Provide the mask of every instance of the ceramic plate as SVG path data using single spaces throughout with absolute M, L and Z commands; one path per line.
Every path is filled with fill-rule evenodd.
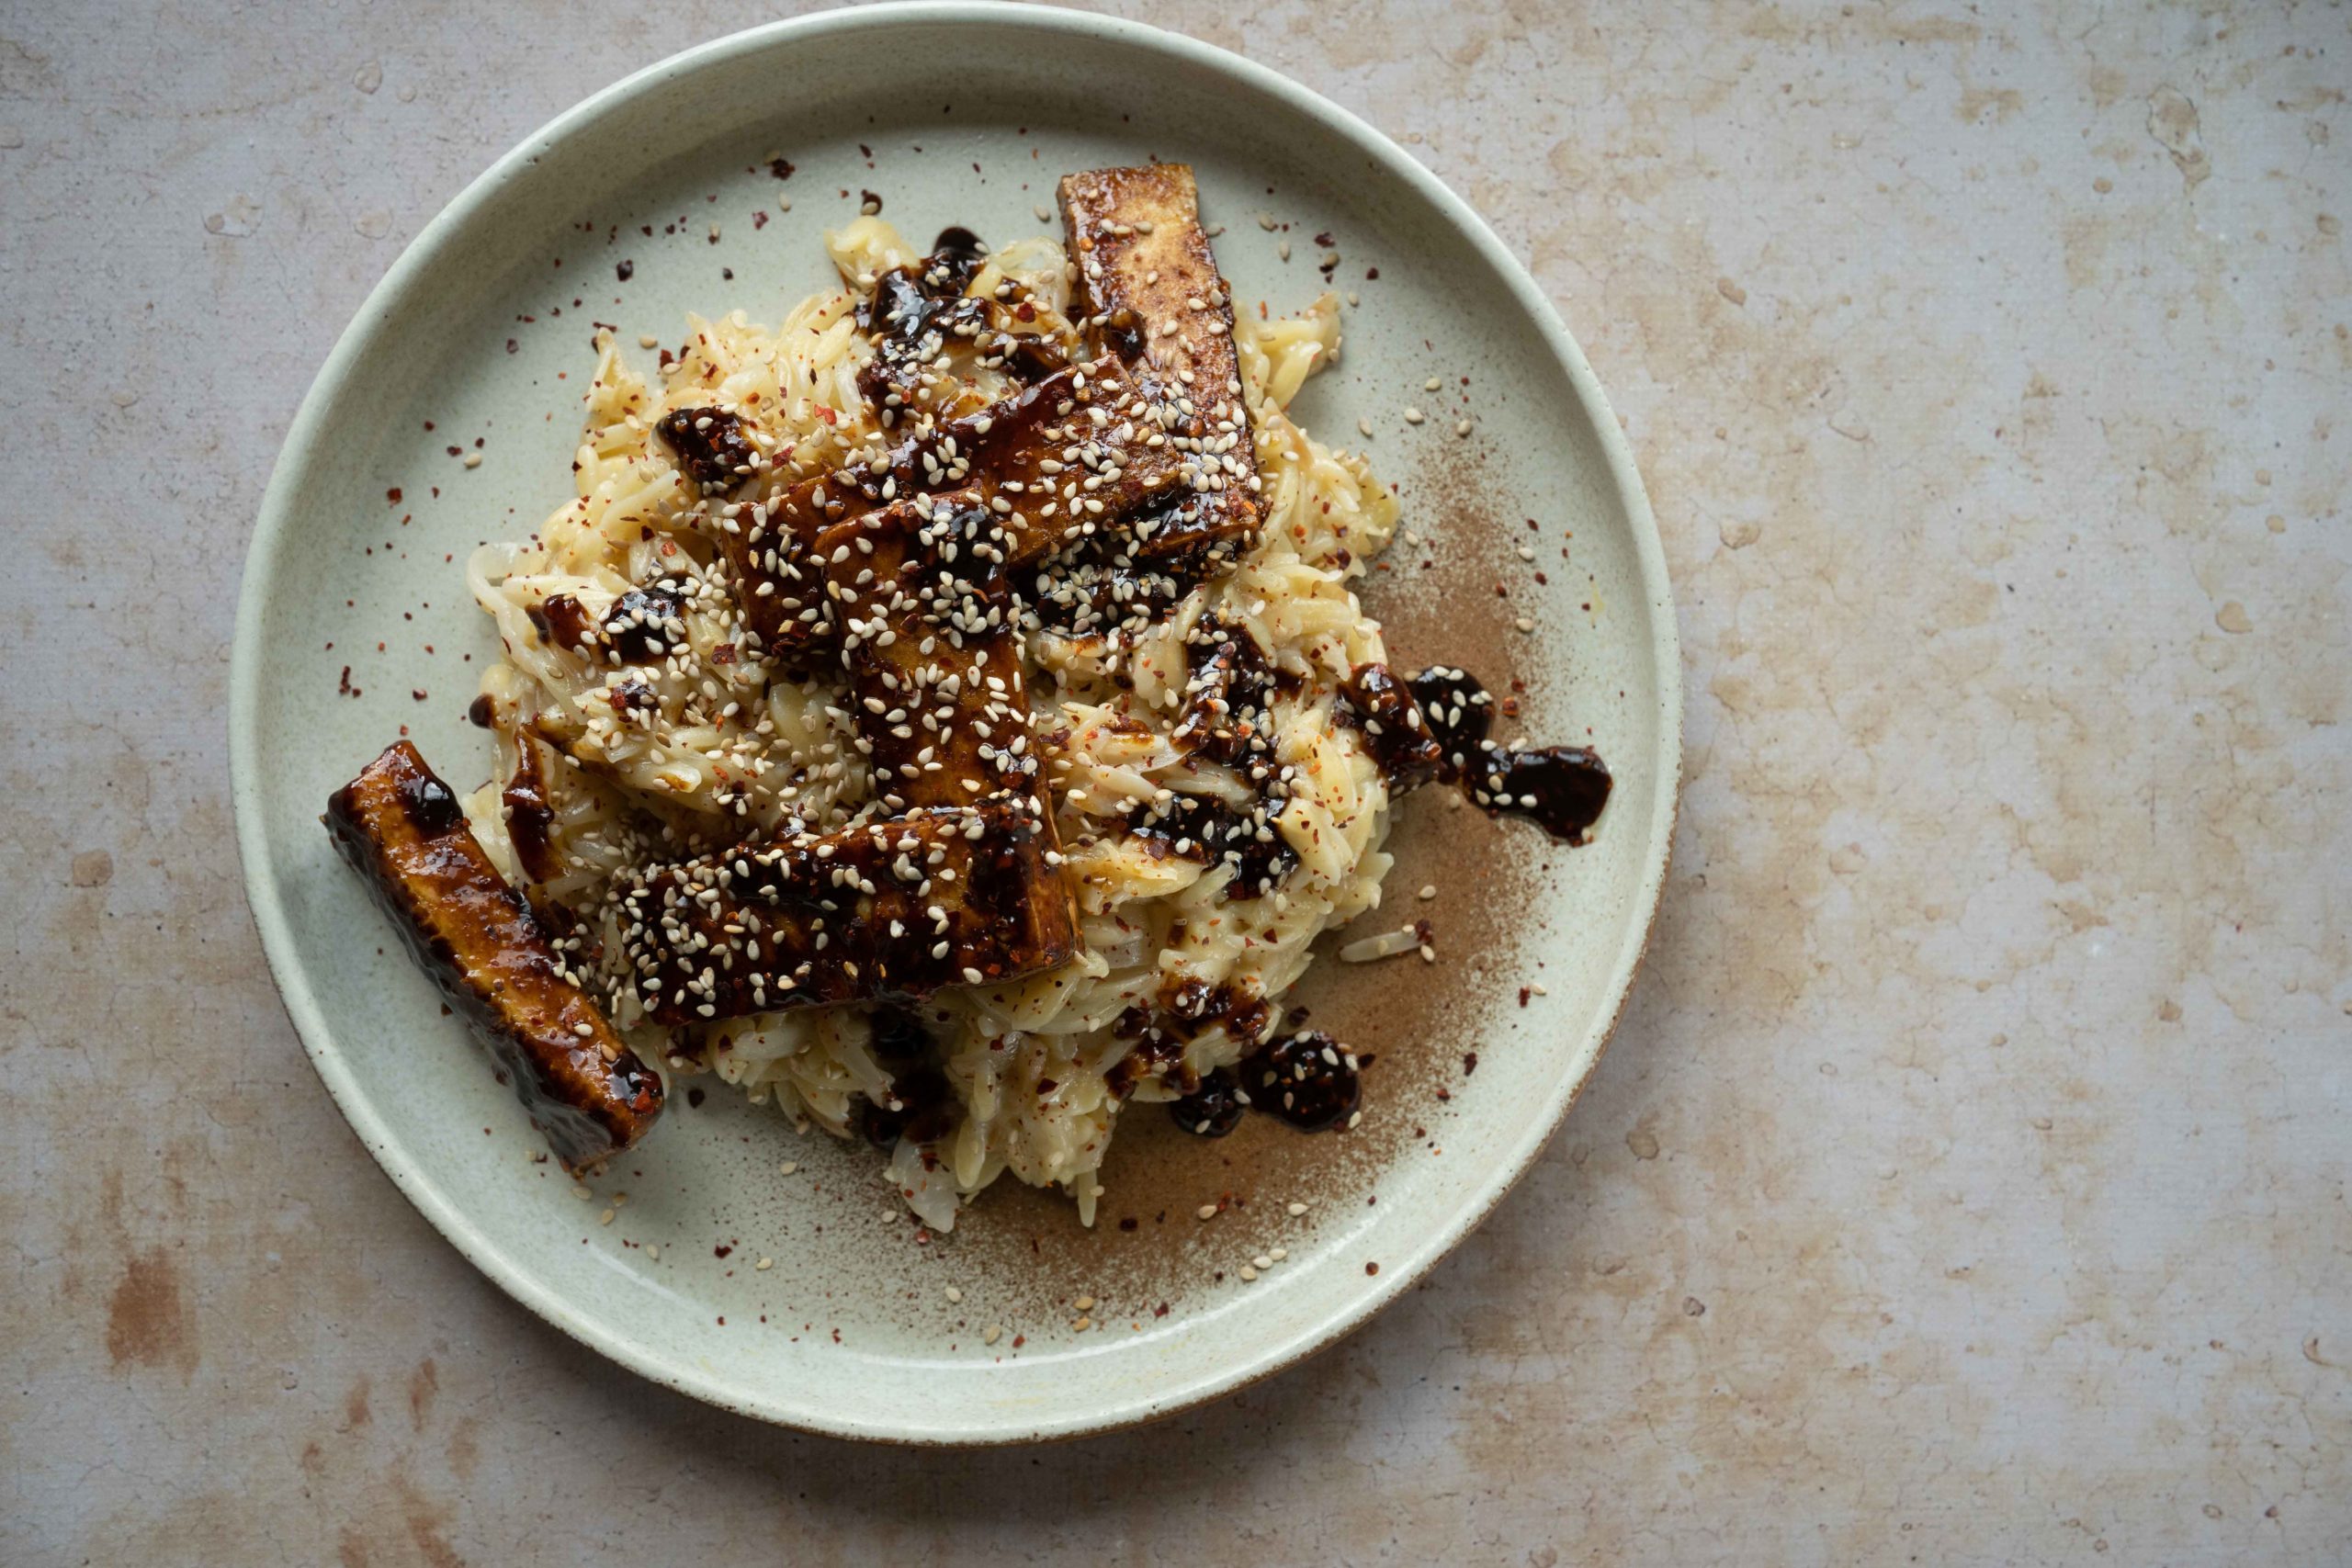
M 752 30 L 677 56 L 594 96 L 501 160 L 420 234 L 345 333 L 298 413 L 266 495 L 246 572 L 233 657 L 232 735 L 238 826 L 253 908 L 292 1020 L 328 1090 L 401 1190 L 479 1268 L 532 1310 L 629 1369 L 722 1406 L 794 1426 L 864 1438 L 962 1444 L 1070 1434 L 1143 1420 L 1233 1389 L 1328 1344 L 1398 1294 L 1476 1224 L 1539 1152 L 1594 1066 L 1634 972 L 1661 886 L 1677 795 L 1679 703 L 1673 613 L 1659 543 L 1624 441 L 1581 354 L 1527 276 L 1466 206 L 1377 131 L 1265 68 L 1186 39 L 1107 18 L 1014 7 L 914 6 L 837 13 Z M 1222 1142 L 1190 1138 L 1150 1106 L 1123 1120 L 1092 1231 L 1063 1198 L 1000 1181 L 944 1238 L 922 1235 L 890 1198 L 875 1152 L 808 1135 L 725 1089 L 675 1095 L 658 1132 L 585 1190 L 564 1176 L 331 848 L 318 818 L 328 792 L 403 732 L 461 788 L 489 774 L 492 749 L 464 713 L 496 640 L 459 575 L 475 543 L 526 529 L 564 500 L 594 322 L 674 341 L 689 309 L 766 320 L 831 278 L 820 239 L 873 192 L 911 237 L 960 222 L 996 241 L 1043 231 L 1060 173 L 1159 157 L 1193 162 L 1237 300 L 1290 312 L 1329 287 L 1349 297 L 1343 355 L 1292 411 L 1328 442 L 1364 447 L 1402 494 L 1410 535 L 1361 586 L 1399 665 L 1459 662 L 1518 698 L 1525 734 L 1597 746 L 1618 780 L 1596 843 L 1573 852 L 1423 790 L 1398 810 L 1387 905 L 1358 931 L 1428 917 L 1440 962 L 1319 963 L 1298 995 L 1319 1026 L 1373 1054 L 1364 1123 L 1352 1134 L 1302 1135 L 1263 1117 Z

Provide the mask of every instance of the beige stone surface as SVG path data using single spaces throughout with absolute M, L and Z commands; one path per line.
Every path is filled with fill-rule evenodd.
M 281 1015 L 245 913 L 225 797 L 226 651 L 245 537 L 294 404 L 367 288 L 447 197 L 532 126 L 639 63 L 772 13 L 752 4 L 40 5 L 0 4 L 0 365 L 17 407 L 2 471 L 10 963 L 0 977 L 7 1142 L 0 1170 L 0 1562 L 2341 1562 L 2352 1550 L 2352 13 L 2327 6 L 1399 4 L 1133 6 L 1283 69 L 1403 138 L 1532 262 L 1615 396 L 1652 488 L 1683 613 L 1690 784 L 1654 953 L 1612 1055 L 1540 1168 L 1425 1286 L 1339 1349 L 1241 1396 L 1143 1433 L 972 1458 L 859 1449 L 728 1418 L 613 1370 L 507 1302 L 411 1213 L 343 1125 Z

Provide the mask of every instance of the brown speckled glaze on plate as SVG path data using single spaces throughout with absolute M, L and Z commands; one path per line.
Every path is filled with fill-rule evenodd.
M 1265 70 L 1183 39 L 1102 18 L 1002 6 L 885 6 L 764 28 L 677 57 L 591 99 L 501 161 L 415 241 L 337 346 L 296 422 L 264 506 L 238 621 L 232 738 L 240 830 L 253 906 L 290 1013 L 328 1089 L 400 1189 L 490 1277 L 547 1319 L 643 1374 L 735 1410 L 814 1429 L 896 1441 L 971 1443 L 1072 1435 L 1164 1415 L 1277 1371 L 1360 1323 L 1461 1239 L 1534 1156 L 1591 1069 L 1629 986 L 1662 880 L 1678 787 L 1679 694 L 1671 604 L 1657 538 L 1624 445 L 1583 360 L 1532 284 L 1471 213 L 1376 132 Z M 1323 962 L 1288 1000 L 1376 1062 L 1356 1131 L 1306 1135 L 1259 1117 L 1222 1142 L 1187 1136 L 1156 1106 L 1129 1110 L 1106 1166 L 1099 1225 L 1084 1230 L 1066 1199 L 1000 1181 L 946 1237 L 927 1237 L 893 1200 L 871 1149 L 806 1136 L 715 1082 L 680 1083 L 655 1134 L 582 1189 L 554 1166 L 331 851 L 315 820 L 325 794 L 405 728 L 452 784 L 470 787 L 492 761 L 464 713 L 494 634 L 465 595 L 460 563 L 476 542 L 523 529 L 563 499 L 594 321 L 674 342 L 688 310 L 770 319 L 831 277 L 820 241 L 873 190 L 910 234 L 960 221 L 994 239 L 1038 231 L 1059 173 L 1158 155 L 1193 162 L 1238 301 L 1295 310 L 1325 288 L 1323 233 L 1340 255 L 1327 287 L 1353 293 L 1340 364 L 1306 389 L 1294 412 L 1327 442 L 1363 446 L 1403 493 L 1408 530 L 1362 588 L 1400 667 L 1458 662 L 1524 705 L 1498 733 L 1597 746 L 1618 781 L 1595 843 L 1574 852 L 1424 790 L 1398 808 L 1386 902 L 1351 934 L 1429 918 L 1440 961 Z

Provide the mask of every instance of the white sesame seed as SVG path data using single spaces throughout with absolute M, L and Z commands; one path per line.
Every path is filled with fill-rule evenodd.
M 1358 422 L 1358 429 L 1361 435 L 1368 440 L 1374 434 L 1373 427 L 1368 418 L 1360 418 Z
M 1534 623 L 1531 617 L 1521 616 L 1516 619 L 1515 624 L 1517 629 L 1523 633 L 1531 633 L 1534 628 Z
M 1309 1205 L 1305 1202 L 1294 1201 L 1286 1204 L 1286 1213 L 1292 1217 L 1302 1216 L 1307 1213 Z
M 598 1220 L 600 1225 L 610 1225 L 616 1217 L 616 1211 L 608 1207 L 600 1213 Z
M 779 1175 L 789 1176 L 795 1173 L 798 1168 L 796 1161 L 786 1161 L 780 1164 L 778 1169 Z
M 1074 1310 L 1082 1313 L 1090 1313 L 1097 1303 L 1092 1295 L 1081 1295 L 1073 1303 Z
M 660 339 L 652 333 L 640 334 L 638 342 L 641 348 L 650 349 L 658 347 L 660 344 Z
M 1457 437 L 1467 437 L 1472 432 L 1472 424 L 1469 420 L 1465 419 L 1457 422 L 1454 428 L 1454 432 Z
M 1423 886 L 1419 891 L 1418 897 L 1423 900 L 1433 899 L 1437 895 L 1437 889 L 1434 884 Z
M 1413 406 L 1408 406 L 1403 412 L 1403 417 L 1408 423 L 1417 425 L 1424 422 L 1425 416 L 1421 410 Z
M 1430 377 L 1423 382 L 1423 390 L 1433 392 L 1439 390 L 1442 384 L 1441 378 L 1434 377 Z
M 1277 253 L 1280 260 L 1286 262 L 1291 258 L 1291 248 L 1290 243 L 1286 239 L 1278 243 Z
M 472 469 L 480 468 L 483 460 L 482 454 L 478 451 L 467 453 L 463 459 L 463 467 L 468 469 Z
M 1238 1276 L 1243 1281 L 1248 1282 L 1253 1281 L 1259 1277 L 1257 1269 L 1253 1266 L 1244 1265 L 1238 1271 Z
M 993 1345 L 1001 1339 L 1004 1331 L 1001 1325 L 991 1324 L 983 1331 L 983 1339 L 985 1344 Z
M 649 1259 L 658 1261 L 660 1257 L 660 1248 L 658 1245 L 648 1243 L 643 1250 Z
M 1261 1254 L 1252 1260 L 1253 1266 L 1261 1270 L 1271 1269 L 1273 1266 L 1274 1259 L 1269 1254 Z
M 1215 1203 L 1202 1204 L 1196 1211 L 1196 1217 L 1203 1222 L 1213 1220 L 1219 1211 Z
M 1270 1249 L 1268 1256 L 1272 1261 L 1277 1263 L 1286 1260 L 1288 1256 L 1287 1248 L 1277 1247 Z
M 952 1285 L 945 1287 L 944 1293 L 947 1301 L 951 1303 L 960 1303 L 963 1299 L 963 1292 L 957 1287 Z

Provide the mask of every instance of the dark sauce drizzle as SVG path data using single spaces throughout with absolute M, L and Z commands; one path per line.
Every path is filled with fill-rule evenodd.
M 1368 749 L 1396 787 L 1408 789 L 1435 777 L 1457 785 L 1488 815 L 1522 817 L 1561 842 L 1573 846 L 1586 843 L 1611 795 L 1611 776 L 1596 752 L 1582 747 L 1505 748 L 1489 739 L 1494 711 L 1492 697 L 1476 680 L 1457 668 L 1433 667 L 1399 682 L 1385 666 L 1367 664 L 1354 671 L 1340 691 L 1340 713 L 1363 730 Z
M 657 433 L 672 446 L 690 476 L 706 493 L 724 492 L 737 486 L 758 468 L 759 456 L 744 434 L 741 420 L 735 414 L 720 408 L 706 407 L 673 411 L 656 423 Z
M 1183 714 L 1172 736 L 1175 745 L 1194 756 L 1232 767 L 1250 784 L 1254 797 L 1247 807 L 1236 807 L 1219 796 L 1180 793 L 1138 806 L 1127 818 L 1128 831 L 1166 852 L 1212 866 L 1221 861 L 1234 870 L 1227 896 L 1249 901 L 1271 892 L 1297 866 L 1297 855 L 1274 825 L 1290 796 L 1285 770 L 1275 755 L 1265 705 L 1286 682 L 1269 666 L 1249 631 L 1211 617 L 1199 622 L 1188 637 L 1189 675 Z
M 974 344 L 986 362 L 1030 381 L 1051 374 L 1068 363 L 1059 344 L 1045 336 L 1011 331 L 1007 321 L 1034 321 L 1036 308 L 1016 285 L 1001 299 L 972 298 L 965 292 L 985 263 L 986 248 L 969 230 L 951 225 L 937 235 L 932 253 L 917 265 L 891 269 L 876 278 L 872 297 L 860 309 L 860 322 L 875 344 L 875 358 L 860 369 L 856 381 L 862 394 L 889 419 L 890 412 L 912 402 L 926 373 L 955 339 Z

